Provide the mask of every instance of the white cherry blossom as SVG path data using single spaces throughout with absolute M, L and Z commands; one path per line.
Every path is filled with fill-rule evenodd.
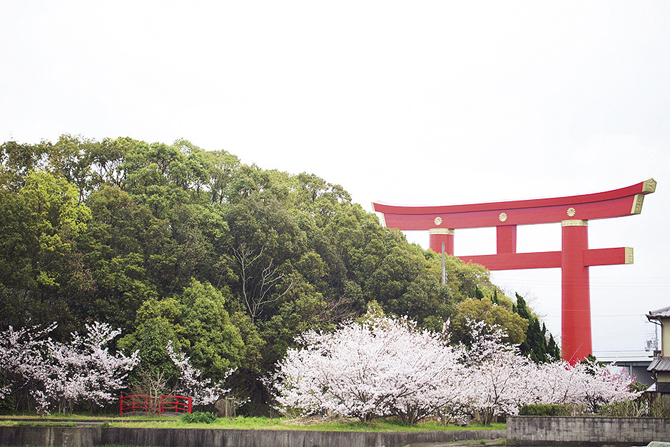
M 222 396 L 228 393 L 231 390 L 223 388 L 223 383 L 212 383 L 211 379 L 206 379 L 201 377 L 201 371 L 193 367 L 190 363 L 190 358 L 181 353 L 175 353 L 170 340 L 166 348 L 169 356 L 178 368 L 180 372 L 180 376 L 178 380 L 177 386 L 172 392 L 179 395 L 189 396 L 193 398 L 192 405 L 208 405 L 213 404 Z M 236 370 L 231 368 L 226 374 L 226 378 Z

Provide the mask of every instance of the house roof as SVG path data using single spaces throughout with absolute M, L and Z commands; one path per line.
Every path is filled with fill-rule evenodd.
M 650 393 L 657 392 L 664 394 L 666 394 L 670 393 L 670 383 L 655 383 L 650 386 L 649 387 L 649 388 L 645 391 Z
M 655 372 L 670 372 L 670 358 L 666 357 L 655 357 L 652 361 L 646 371 Z
M 670 318 L 670 306 L 658 310 L 652 311 L 651 311 L 646 315 L 649 320 L 655 319 L 657 320 L 665 318 Z

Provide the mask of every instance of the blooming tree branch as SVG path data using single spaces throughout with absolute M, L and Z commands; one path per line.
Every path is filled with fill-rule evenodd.
M 211 379 L 207 379 L 201 378 L 201 372 L 190 364 L 190 358 L 181 353 L 176 353 L 173 348 L 171 339 L 166 347 L 169 356 L 178 368 L 180 372 L 180 376 L 176 387 L 173 393 L 186 395 L 193 397 L 193 405 L 209 405 L 214 403 L 222 396 L 228 393 L 230 390 L 224 388 L 222 382 L 216 383 L 212 383 Z M 236 369 L 231 369 L 226 373 L 225 378 L 229 377 Z
M 9 384 L 2 389 L 3 397 L 8 394 L 26 390 L 35 403 L 35 407 L 41 414 L 49 413 L 56 404 L 59 411 L 71 410 L 73 405 L 78 402 L 88 402 L 91 406 L 101 407 L 114 400 L 119 390 L 125 388 L 125 380 L 132 369 L 140 362 L 138 351 L 128 357 L 120 353 L 110 354 L 106 345 L 113 339 L 120 334 L 120 330 L 113 330 L 108 324 L 96 322 L 91 325 L 86 325 L 87 333 L 85 337 L 77 333 L 72 333 L 72 342 L 67 345 L 45 337 L 57 327 L 55 323 L 43 328 L 37 326 L 14 331 L 12 327 L 0 334 L 0 371 Z

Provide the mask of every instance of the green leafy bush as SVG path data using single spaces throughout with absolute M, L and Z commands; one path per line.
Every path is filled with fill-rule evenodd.
M 536 404 L 528 404 L 530 405 L 525 405 L 520 408 L 519 415 L 534 416 L 568 416 L 572 414 L 572 407 L 567 405 Z
M 4 398 L 5 399 L 0 399 L 0 415 L 10 414 L 14 411 L 15 405 L 15 400 L 14 396 L 9 395 Z
M 186 414 L 181 417 L 181 420 L 186 423 L 201 423 L 210 424 L 215 422 L 218 418 L 214 413 L 208 412 L 201 412 L 197 411 L 190 414 Z

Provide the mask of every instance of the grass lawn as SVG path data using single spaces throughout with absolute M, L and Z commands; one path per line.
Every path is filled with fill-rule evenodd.
M 98 420 L 107 426 L 116 427 L 175 428 L 241 429 L 268 430 L 303 430 L 326 431 L 437 431 L 460 430 L 504 430 L 507 426 L 503 423 L 497 423 L 487 426 L 472 424 L 468 427 L 462 427 L 450 424 L 446 425 L 435 421 L 427 421 L 410 426 L 397 419 L 380 419 L 368 423 L 352 420 L 330 420 L 326 418 L 292 419 L 257 417 L 218 418 L 213 424 L 197 423 L 187 423 L 176 417 L 150 415 L 146 416 L 125 416 L 121 417 L 76 415 L 54 415 L 43 418 L 36 416 L 21 416 L 22 421 L 10 420 L 20 417 L 16 416 L 0 417 L 0 425 L 4 426 L 34 424 L 56 424 L 59 419 L 74 422 L 78 420 Z

